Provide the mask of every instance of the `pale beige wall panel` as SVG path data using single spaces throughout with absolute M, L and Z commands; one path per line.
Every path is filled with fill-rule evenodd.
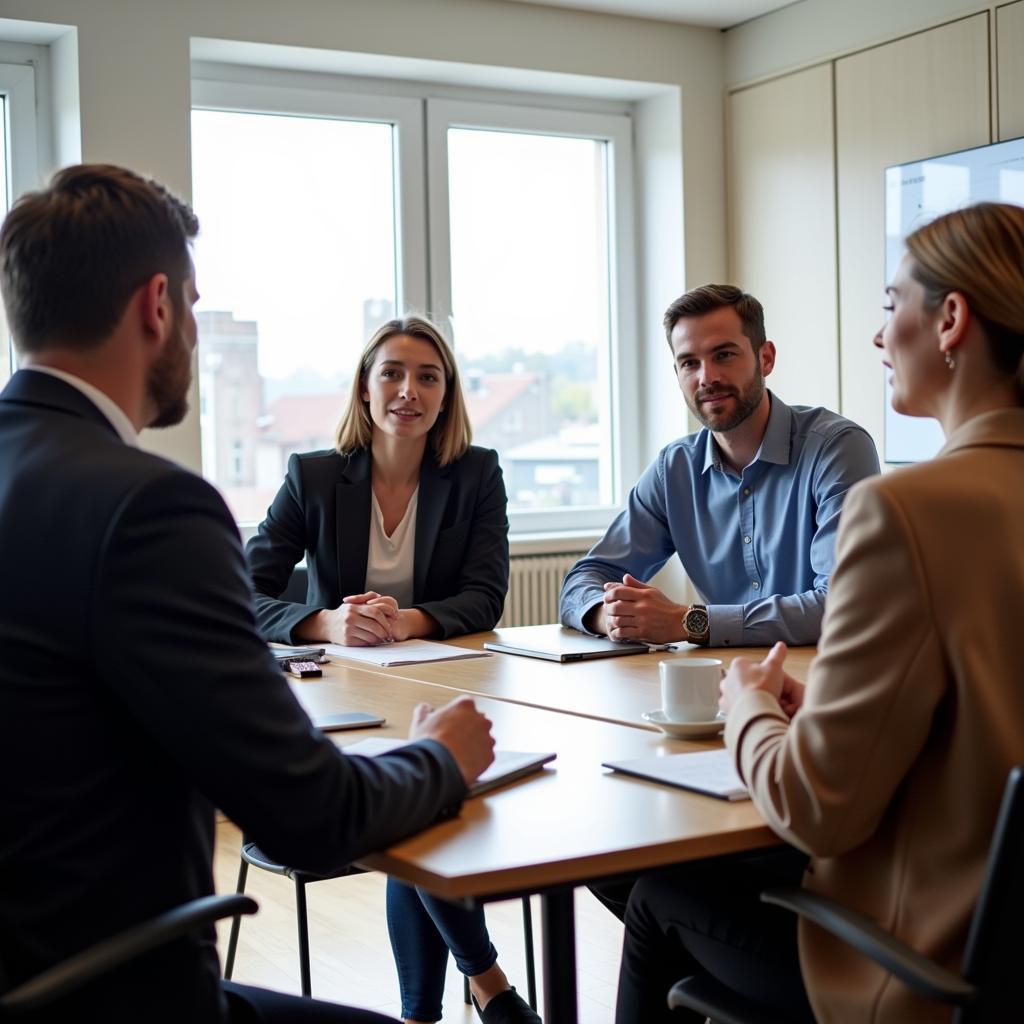
M 998 105 L 998 138 L 1003 140 L 1024 136 L 1024 0 L 998 8 L 996 14 Z
M 883 375 L 872 339 L 882 320 L 884 296 L 884 170 L 886 166 L 990 142 L 988 35 L 988 14 L 974 16 L 836 61 L 836 95 L 841 379 L 841 404 L 843 413 L 868 428 L 882 453 L 884 413 Z
M 727 206 L 729 213 L 729 274 L 731 281 L 758 297 L 764 305 L 767 334 L 778 346 L 778 362 L 769 384 L 785 402 L 839 408 L 835 227 L 832 69 L 829 63 L 733 93 L 728 100 L 727 142 Z

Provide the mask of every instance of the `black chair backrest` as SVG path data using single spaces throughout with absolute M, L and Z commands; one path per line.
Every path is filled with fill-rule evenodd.
M 975 1002 L 963 1009 L 957 1019 L 963 1023 L 1014 1019 L 1012 1006 L 1020 1013 L 1022 974 L 1022 929 L 1024 925 L 1024 765 L 1011 769 L 991 844 L 986 876 L 981 889 L 972 922 L 964 958 L 964 977 L 979 987 L 980 995 Z M 959 809 L 968 814 L 970 809 Z

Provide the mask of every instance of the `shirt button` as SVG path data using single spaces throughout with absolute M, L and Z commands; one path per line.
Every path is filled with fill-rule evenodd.
M 760 585 L 760 584 L 757 580 L 753 580 L 755 581 L 752 581 L 752 586 L 755 590 L 759 589 Z
M 748 535 L 743 537 L 743 543 L 746 544 L 750 544 L 751 542 L 751 537 Z
M 751 492 L 751 488 L 747 487 L 743 489 L 743 495 L 745 496 L 749 496 Z

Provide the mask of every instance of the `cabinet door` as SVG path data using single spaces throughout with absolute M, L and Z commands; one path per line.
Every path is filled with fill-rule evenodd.
M 1024 0 L 998 8 L 996 14 L 998 109 L 998 139 L 1003 140 L 1024 136 Z
M 984 12 L 841 59 L 836 62 L 836 92 L 841 390 L 841 411 L 868 429 L 883 453 L 884 377 L 878 353 L 871 342 L 883 319 L 885 239 L 884 228 L 884 167 L 990 142 L 988 12 Z
M 778 362 L 769 384 L 785 402 L 838 408 L 839 402 L 832 67 L 827 63 L 730 94 L 727 109 L 727 175 L 729 222 L 729 279 L 758 298 L 764 305 L 767 334 L 778 347 Z

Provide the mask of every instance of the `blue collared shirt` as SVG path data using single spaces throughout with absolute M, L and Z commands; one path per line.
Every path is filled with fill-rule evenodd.
M 818 642 L 841 507 L 849 487 L 880 470 L 875 445 L 866 430 L 824 408 L 790 407 L 771 395 L 771 410 L 763 441 L 753 461 L 738 476 L 726 466 L 708 428 L 668 444 L 632 488 L 627 504 L 603 537 L 567 574 L 560 595 L 561 622 L 583 631 L 584 615 L 603 600 L 603 583 L 621 581 L 625 572 L 647 582 L 675 552 L 710 612 L 710 646 L 760 646 L 780 640 L 796 645 Z

